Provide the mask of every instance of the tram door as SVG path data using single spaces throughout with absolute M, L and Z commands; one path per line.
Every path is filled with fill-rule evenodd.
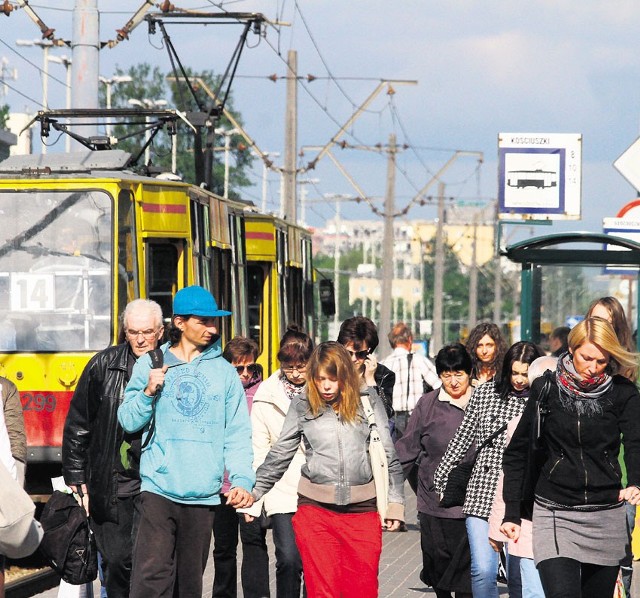
M 178 290 L 187 285 L 186 261 L 184 256 L 185 250 L 185 241 L 181 239 L 148 239 L 145 245 L 146 297 L 156 302 L 161 306 L 165 322 L 170 320 L 172 313 L 172 305 L 173 297 Z

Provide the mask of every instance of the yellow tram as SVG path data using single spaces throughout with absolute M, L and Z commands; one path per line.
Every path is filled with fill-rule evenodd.
M 128 154 L 116 150 L 56 155 L 15 156 L 0 163 L 0 372 L 16 384 L 20 392 L 27 430 L 30 464 L 59 464 L 63 425 L 72 395 L 83 368 L 94 353 L 119 341 L 118 317 L 128 301 L 139 297 L 157 300 L 168 319 L 174 293 L 184 286 L 197 283 L 211 290 L 222 308 L 232 310 L 233 318 L 223 319 L 221 333 L 224 341 L 235 335 L 251 336 L 259 343 L 265 376 L 273 371 L 279 339 L 288 322 L 295 322 L 313 333 L 313 279 L 310 232 L 257 211 L 252 204 L 223 199 L 201 188 L 181 182 L 141 176 L 122 170 Z

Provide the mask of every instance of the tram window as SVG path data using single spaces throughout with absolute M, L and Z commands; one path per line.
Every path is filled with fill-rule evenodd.
M 295 323 L 304 327 L 303 307 L 304 293 L 302 281 L 302 272 L 301 268 L 287 267 L 287 277 L 288 281 L 287 288 L 288 295 L 287 298 L 289 323 Z
M 170 318 L 172 314 L 172 303 L 173 297 L 178 287 L 179 248 L 174 243 L 153 241 L 148 243 L 147 280 L 147 297 L 155 301 L 161 306 L 164 318 Z
M 247 333 L 247 310 L 246 287 L 246 262 L 244 238 L 244 221 L 237 215 L 231 214 L 230 221 L 233 237 L 234 264 L 233 273 L 232 295 L 235 330 L 236 334 L 245 336 Z
M 118 197 L 118 273 L 117 282 L 118 286 L 117 293 L 118 299 L 117 312 L 122 313 L 126 304 L 139 295 L 135 248 L 134 244 L 135 234 L 134 205 L 132 195 L 129 190 L 122 190 Z
M 104 348 L 111 341 L 112 253 L 112 219 L 113 205 L 111 196 L 102 191 L 44 191 L 33 190 L 26 192 L 1 192 L 0 198 L 0 270 L 3 274 L 0 284 L 0 329 L 6 332 L 0 340 L 0 351 L 90 351 Z
M 265 273 L 263 267 L 259 265 L 249 265 L 247 268 L 247 295 L 248 313 L 249 335 L 260 347 L 260 354 L 263 348 L 260 346 L 261 316 L 261 307 L 264 303 L 264 295 Z
M 212 251 L 213 263 L 211 283 L 211 290 L 220 308 L 233 312 L 233 307 L 231 302 L 232 268 L 232 258 L 230 250 L 222 250 L 215 247 Z M 220 332 L 223 339 L 229 340 L 231 336 L 231 318 L 221 318 L 219 322 Z
M 280 325 L 280 338 L 284 333 L 287 325 L 293 322 L 289 302 L 289 295 L 288 290 L 289 286 L 289 282 L 287 278 L 287 262 L 289 261 L 288 250 L 288 246 L 286 234 L 282 231 L 277 231 L 277 259 L 280 284 L 279 292 L 280 314 L 282 314 Z
M 210 237 L 209 230 L 209 207 L 193 201 L 191 205 L 192 231 L 192 240 L 194 263 L 194 271 L 196 274 L 196 283 L 206 287 L 206 282 L 210 277 L 210 261 L 211 257 L 208 242 Z

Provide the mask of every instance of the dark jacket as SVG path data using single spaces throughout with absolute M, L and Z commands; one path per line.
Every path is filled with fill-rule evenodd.
M 424 395 L 419 399 L 402 436 L 395 444 L 397 454 L 406 476 L 419 459 L 417 498 L 418 511 L 435 517 L 463 519 L 462 507 L 443 508 L 440 504 L 440 499 L 433 482 L 434 473 L 456 431 L 462 422 L 465 412 L 448 401 L 439 401 L 440 388 Z M 473 444 L 463 461 L 467 462 L 474 456 Z
M 373 376 L 376 382 L 378 393 L 382 400 L 388 418 L 390 419 L 394 416 L 393 403 L 393 389 L 395 385 L 395 381 L 396 377 L 394 372 L 387 367 L 381 364 L 378 364 Z
M 544 421 L 543 440 L 547 455 L 535 488 L 536 495 L 568 507 L 616 504 L 621 486 L 621 471 L 618 461 L 622 434 L 624 445 L 624 455 L 628 476 L 628 485 L 640 485 L 640 397 L 635 386 L 625 378 L 615 375 L 611 389 L 601 400 L 603 413 L 591 416 L 579 415 L 562 407 L 555 378 L 548 401 L 549 413 Z M 506 506 L 505 521 L 519 523 L 521 491 L 525 468 L 531 425 L 537 409 L 537 397 L 544 381 L 540 378 L 534 382 L 531 395 L 519 424 L 505 453 L 503 463 L 505 477 L 503 494 Z
M 125 343 L 105 349 L 94 356 L 83 371 L 72 399 L 64 427 L 62 451 L 63 476 L 67 485 L 88 484 L 91 517 L 101 524 L 106 521 L 117 522 L 117 507 L 118 473 L 117 466 L 120 460 L 120 450 L 124 433 L 117 420 L 117 410 L 124 397 L 124 390 L 129 378 L 127 364 L 129 345 Z

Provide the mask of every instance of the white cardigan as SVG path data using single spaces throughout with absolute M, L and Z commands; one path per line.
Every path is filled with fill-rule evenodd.
M 280 370 L 277 370 L 259 386 L 254 396 L 251 412 L 252 432 L 252 440 L 254 456 L 253 466 L 256 470 L 262 464 L 271 448 L 279 438 L 287 411 L 291 403 L 280 380 Z M 284 475 L 267 494 L 247 511 L 255 516 L 259 515 L 263 500 L 267 516 L 280 513 L 292 513 L 297 510 L 298 494 L 298 484 L 301 476 L 300 470 L 305 461 L 304 448 L 301 442 L 298 450 Z

